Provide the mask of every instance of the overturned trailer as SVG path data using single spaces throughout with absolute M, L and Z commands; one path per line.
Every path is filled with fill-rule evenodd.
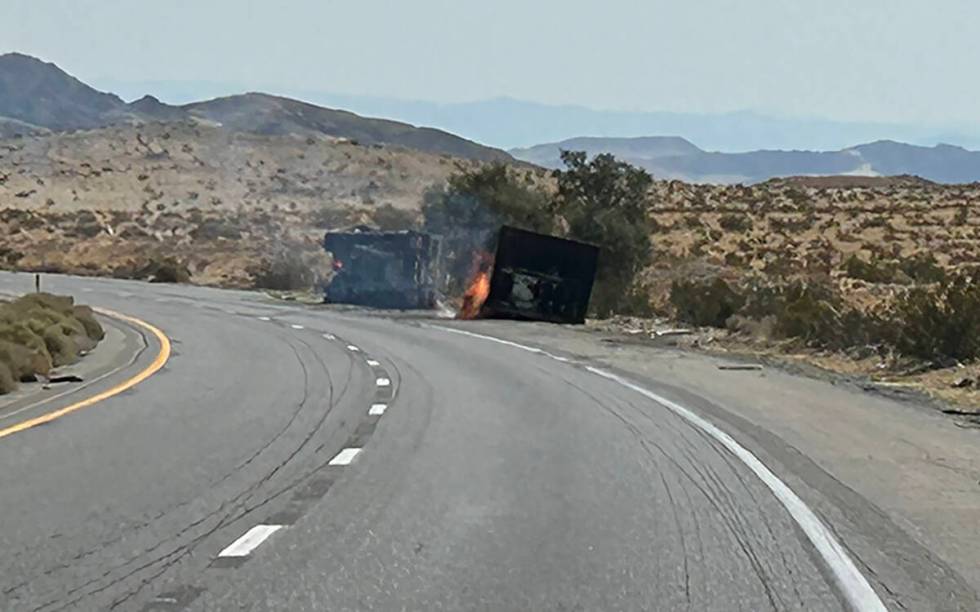
M 334 274 L 325 288 L 325 301 L 392 309 L 428 309 L 436 306 L 440 242 L 438 237 L 414 231 L 386 232 L 361 227 L 350 231 L 326 232 L 322 246 L 333 255 Z
M 594 281 L 599 252 L 597 246 L 504 226 L 500 229 L 489 287 L 489 293 L 480 310 L 480 316 L 486 318 L 509 318 L 578 324 L 584 322 Z

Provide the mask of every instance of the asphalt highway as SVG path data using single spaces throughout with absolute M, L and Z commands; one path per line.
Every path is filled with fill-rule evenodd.
M 881 610 L 889 596 L 825 519 L 813 511 L 784 482 L 701 411 L 618 374 L 518 343 L 496 341 L 483 325 L 416 317 L 384 317 L 353 310 L 315 309 L 269 300 L 260 294 L 110 280 L 46 276 L 44 289 L 140 319 L 163 331 L 171 350 L 163 368 L 139 384 L 64 416 L 0 439 L 0 610 L 705 610 Z M 144 340 L 136 359 L 89 386 L 9 417 L 0 409 L 0 432 L 25 418 L 40 416 L 117 386 L 147 369 L 160 354 L 161 342 L 137 323 L 112 322 Z M 29 291 L 29 275 L 1 274 L 0 291 Z

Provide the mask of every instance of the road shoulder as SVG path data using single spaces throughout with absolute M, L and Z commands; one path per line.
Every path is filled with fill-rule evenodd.
M 467 326 L 475 331 L 536 346 L 610 368 L 672 397 L 708 417 L 757 454 L 839 532 L 843 541 L 883 588 L 897 591 L 898 599 L 917 609 L 929 609 L 937 601 L 946 601 L 951 609 L 980 609 L 980 530 L 975 519 L 980 503 L 980 451 L 976 431 L 964 429 L 933 409 L 860 391 L 857 387 L 791 374 L 776 368 L 728 369 L 718 367 L 735 363 L 718 356 L 618 342 L 613 338 L 581 329 L 530 323 L 484 321 Z

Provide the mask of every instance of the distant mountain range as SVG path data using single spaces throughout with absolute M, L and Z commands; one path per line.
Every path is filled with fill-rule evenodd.
M 556 107 L 505 99 L 449 105 L 352 96 L 334 96 L 314 91 L 293 93 L 309 102 L 261 93 L 243 93 L 171 105 L 147 94 L 129 103 L 116 94 L 102 92 L 67 74 L 55 65 L 23 54 L 0 55 L 0 136 L 86 129 L 123 123 L 155 121 L 198 121 L 236 131 L 269 135 L 312 134 L 351 139 L 364 144 L 387 144 L 427 152 L 485 161 L 525 161 L 547 167 L 558 167 L 560 149 L 584 150 L 591 154 L 606 152 L 649 170 L 654 176 L 696 182 L 728 183 L 765 181 L 770 178 L 799 175 L 916 175 L 933 181 L 951 183 L 980 181 L 980 153 L 950 145 L 921 146 L 874 138 L 874 142 L 824 150 L 779 150 L 772 148 L 737 153 L 715 152 L 719 141 L 785 143 L 787 134 L 809 134 L 812 149 L 824 142 L 858 143 L 871 134 L 905 134 L 915 142 L 936 142 L 927 130 L 881 124 L 855 124 L 773 119 L 747 112 L 711 116 L 671 113 L 605 113 L 577 107 Z M 601 137 L 573 138 L 506 151 L 475 142 L 447 131 L 388 119 L 368 118 L 348 111 L 318 106 L 311 102 L 356 108 L 362 112 L 408 118 L 414 123 L 447 127 L 483 142 L 523 141 L 546 134 L 566 134 L 573 129 L 588 133 L 680 133 L 685 137 Z M 190 83 L 179 86 L 187 93 L 204 89 L 214 93 L 228 86 Z M 166 83 L 157 83 L 153 90 L 167 89 Z M 123 88 L 125 95 L 136 91 L 131 85 Z
M 487 145 L 506 149 L 560 141 L 577 136 L 634 137 L 639 135 L 674 134 L 683 136 L 707 150 L 737 152 L 765 149 L 837 150 L 861 143 L 887 139 L 928 146 L 945 142 L 980 150 L 980 124 L 920 125 L 866 121 L 839 121 L 817 118 L 775 116 L 749 111 L 719 113 L 601 110 L 571 105 L 553 105 L 509 98 L 500 98 L 458 103 L 442 103 L 375 96 L 341 94 L 311 88 L 307 89 L 266 87 L 265 91 L 333 108 L 343 108 L 362 115 L 380 117 L 438 128 Z M 181 104 L 257 89 L 254 85 L 216 81 L 132 81 L 102 79 L 95 82 L 102 88 L 133 100 L 149 92 L 172 104 Z
M 362 117 L 347 111 L 324 108 L 300 101 L 258 93 L 248 93 L 178 106 L 166 104 L 151 96 L 145 96 L 129 104 L 114 94 L 100 92 L 66 73 L 56 66 L 26 55 L 12 53 L 0 56 L 0 136 L 45 131 L 64 131 L 94 128 L 123 123 L 153 121 L 198 120 L 220 125 L 232 130 L 270 135 L 314 133 L 355 140 L 363 144 L 390 144 L 431 153 L 438 153 L 485 161 L 513 161 L 506 152 L 479 144 L 440 130 L 416 127 L 402 122 Z
M 706 183 L 755 183 L 778 177 L 837 175 L 870 176 L 915 175 L 939 183 L 966 183 L 980 181 L 980 153 L 949 145 L 925 147 L 884 140 L 833 151 L 789 151 L 765 150 L 741 153 L 707 152 L 681 137 L 646 137 L 642 138 L 577 138 L 510 151 L 514 157 L 540 166 L 556 168 L 561 166 L 560 150 L 582 150 L 591 155 L 610 153 L 623 160 L 646 169 L 657 178 Z

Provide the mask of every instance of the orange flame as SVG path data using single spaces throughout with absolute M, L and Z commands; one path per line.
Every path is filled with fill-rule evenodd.
M 490 294 L 490 270 L 493 262 L 491 254 L 483 251 L 475 253 L 471 279 L 464 294 L 462 305 L 457 315 L 457 319 L 474 319 L 479 317 L 481 308 Z

